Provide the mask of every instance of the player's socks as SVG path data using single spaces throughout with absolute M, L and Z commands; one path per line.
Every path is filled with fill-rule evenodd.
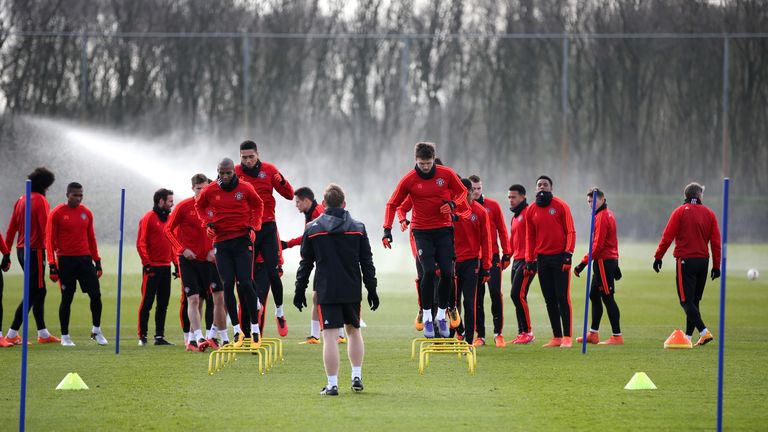
M 685 337 L 690 341 L 692 340 L 692 335 L 687 335 L 686 333 Z
M 700 333 L 700 337 L 706 336 L 708 332 L 709 332 L 707 328 L 703 328 L 705 329 L 702 329 Z
M 254 333 L 259 334 L 260 331 L 258 323 L 252 323 L 251 326 L 251 333 Z
M 189 342 L 189 338 L 190 334 L 189 332 L 184 332 L 183 335 L 185 344 L 187 344 Z
M 310 336 L 315 338 L 318 339 L 320 338 L 320 321 L 318 320 L 311 320 L 311 332 Z
M 3 337 L 3 334 L 1 330 L 0 331 L 0 339 L 4 338 Z
M 218 330 L 219 336 L 224 344 L 229 343 L 228 333 L 226 329 L 222 330 Z
M 438 308 L 438 311 L 436 317 L 437 320 L 445 320 L 446 309 L 442 308 Z
M 426 322 L 432 322 L 433 320 L 431 309 L 423 309 L 423 321 Z
M 193 340 L 200 341 L 198 340 L 204 339 L 203 336 L 201 329 L 198 329 L 194 331 L 194 332 Z
M 281 305 L 275 307 L 275 316 L 278 317 L 283 317 L 284 315 L 283 306 Z
M 361 372 L 362 366 L 357 366 L 359 367 L 352 366 L 352 374 L 351 378 L 361 378 Z
M 10 328 L 6 336 L 7 338 L 12 339 L 18 337 L 18 331 Z
M 335 386 L 338 386 L 338 376 L 336 375 L 332 376 L 327 376 L 328 383 L 327 388 L 331 388 Z
M 51 336 L 47 328 L 42 329 L 38 330 L 38 337 L 41 338 L 48 338 Z

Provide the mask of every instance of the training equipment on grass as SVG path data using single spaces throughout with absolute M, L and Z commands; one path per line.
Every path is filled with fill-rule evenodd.
M 691 340 L 688 339 L 683 331 L 679 329 L 675 329 L 672 334 L 668 337 L 664 343 L 664 349 L 691 349 L 692 345 Z
M 718 432 L 722 430 L 722 412 L 723 390 L 724 360 L 725 322 L 726 283 L 728 228 L 729 183 L 729 178 L 724 178 L 723 193 L 723 213 L 721 234 L 722 238 L 721 270 L 720 285 L 720 305 L 719 328 L 720 340 L 718 346 L 718 379 L 717 402 L 717 428 Z
M 470 345 L 464 340 L 459 340 L 455 338 L 417 338 L 412 341 L 411 350 L 411 358 L 415 360 L 416 352 L 416 345 L 419 344 L 419 373 L 423 375 L 425 370 L 429 365 L 429 354 L 456 354 L 459 361 L 461 361 L 463 356 L 466 358 L 470 374 L 474 375 L 477 363 L 476 349 Z
M 756 269 L 749 269 L 747 272 L 747 279 L 753 281 L 759 278 L 759 271 Z
M 284 361 L 282 340 L 278 338 L 261 338 L 261 345 L 257 348 L 251 348 L 251 338 L 245 338 L 242 347 L 235 347 L 233 343 L 226 344 L 214 351 L 210 353 L 208 364 L 208 374 L 212 375 L 237 360 L 237 354 L 249 354 L 258 356 L 258 369 L 261 376 L 270 370 L 278 361 Z
M 22 350 L 21 373 L 20 405 L 19 430 L 24 432 L 25 428 L 26 392 L 27 364 L 28 344 L 29 297 L 30 287 L 30 257 L 31 219 L 31 180 L 27 180 L 25 187 L 25 202 L 24 255 L 24 281 L 23 304 L 24 318 L 22 324 Z
M 124 224 L 125 204 L 125 188 L 121 188 L 121 202 L 120 219 L 119 234 L 118 263 L 117 286 L 116 324 L 115 349 L 115 353 L 119 355 L 120 335 L 121 305 L 122 268 L 123 256 Z
M 656 385 L 652 381 L 645 372 L 636 372 L 630 380 L 624 387 L 625 390 L 653 390 L 657 389 Z
M 586 282 L 585 305 L 583 326 L 582 343 L 582 354 L 586 354 L 587 340 L 587 324 L 589 308 L 589 296 L 591 277 L 591 270 L 595 221 L 597 190 L 593 190 L 592 195 L 591 213 L 590 232 L 588 248 L 587 274 L 586 278 Z
M 70 372 L 61 381 L 56 388 L 56 390 L 88 390 L 89 388 L 79 375 L 78 373 L 74 373 Z

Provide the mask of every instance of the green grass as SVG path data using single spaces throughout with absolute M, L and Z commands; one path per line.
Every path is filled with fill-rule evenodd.
M 464 364 L 449 356 L 433 358 L 424 376 L 417 372 L 417 362 L 410 359 L 410 340 L 418 335 L 411 324 L 416 311 L 410 265 L 379 276 L 382 305 L 378 312 L 364 312 L 366 351 L 364 370 L 365 392 L 353 395 L 347 384 L 350 368 L 343 355 L 340 374 L 341 396 L 324 399 L 317 394 L 325 382 L 320 346 L 301 346 L 297 344 L 308 332 L 309 315 L 287 307 L 290 334 L 285 340 L 285 361 L 263 376 L 257 374 L 255 358 L 240 356 L 237 363 L 212 376 L 206 375 L 207 356 L 183 352 L 177 311 L 179 288 L 175 284 L 167 324 L 168 334 L 177 347 L 136 347 L 135 332 L 140 280 L 132 257 L 125 268 L 135 272 L 124 276 L 121 354 L 114 355 L 115 276 L 109 273 L 102 279 L 105 304 L 103 326 L 111 345 L 99 348 L 87 338 L 90 327 L 87 296 L 80 294 L 75 299 L 71 332 L 77 347 L 70 349 L 52 345 L 30 345 L 27 405 L 28 430 L 252 430 L 264 427 L 277 430 L 413 430 L 440 426 L 454 430 L 658 430 L 689 430 L 714 429 L 716 421 L 717 370 L 719 283 L 709 282 L 703 301 L 703 318 L 716 334 L 715 343 L 694 350 L 662 350 L 662 343 L 672 330 L 684 324 L 684 315 L 676 300 L 670 256 L 661 276 L 649 270 L 652 245 L 631 245 L 617 297 L 621 310 L 625 347 L 589 347 L 586 356 L 577 348 L 566 350 L 540 348 L 550 334 L 538 282 L 534 282 L 529 299 L 537 341 L 533 346 L 485 347 L 479 349 L 477 374 L 470 377 Z M 768 351 L 768 284 L 765 279 L 749 283 L 740 269 L 730 273 L 728 291 L 724 426 L 728 429 L 763 430 L 767 421 L 768 377 L 764 369 Z M 5 413 L 0 429 L 13 430 L 18 422 L 20 347 L 0 350 L 0 412 Z M 16 272 L 6 276 L 3 326 L 6 331 L 20 295 L 21 276 Z M 738 269 L 747 258 L 765 263 L 768 249 L 763 246 L 732 246 L 729 258 Z M 583 317 L 584 279 L 573 279 L 572 291 L 575 331 L 580 332 Z M 627 391 L 622 388 L 636 371 L 645 371 L 659 388 L 654 391 Z M 91 389 L 87 391 L 55 391 L 56 384 L 69 372 L 78 372 Z M 58 291 L 49 290 L 46 316 L 49 328 L 58 334 Z M 506 299 L 506 338 L 512 338 L 515 326 L 513 305 Z M 284 278 L 289 293 L 293 275 L 287 273 Z M 114 249 L 105 251 L 105 263 L 112 259 Z M 605 316 L 602 330 L 607 337 L 609 327 Z M 505 273 L 504 290 L 508 297 L 509 283 Z M 36 335 L 33 319 L 29 336 Z

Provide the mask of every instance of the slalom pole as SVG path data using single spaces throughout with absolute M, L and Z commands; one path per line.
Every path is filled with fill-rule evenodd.
M 588 251 L 587 274 L 585 294 L 585 305 L 582 338 L 582 354 L 586 354 L 587 338 L 587 324 L 589 308 L 589 296 L 591 277 L 592 256 L 595 219 L 596 202 L 597 192 L 593 190 L 592 195 L 591 216 L 590 229 L 590 233 Z
M 720 283 L 720 307 L 719 334 L 720 340 L 718 346 L 718 379 L 717 402 L 717 432 L 722 431 L 722 414 L 723 392 L 724 359 L 725 325 L 726 280 L 727 247 L 728 235 L 728 217 L 729 195 L 729 178 L 725 177 L 723 187 L 723 206 L 722 229 L 721 235 L 722 239 L 721 270 Z
M 119 355 L 120 339 L 121 302 L 122 274 L 123 252 L 124 230 L 125 197 L 125 188 L 121 188 L 121 202 L 120 217 L 119 236 L 118 265 L 117 284 L 116 319 L 115 353 Z
M 30 238 L 31 234 L 31 180 L 27 180 L 25 194 L 25 214 L 24 237 L 24 281 L 23 304 L 22 341 L 22 348 L 20 402 L 19 431 L 23 432 L 25 428 L 26 396 L 28 344 L 28 328 L 30 293 L 30 275 L 31 265 L 30 260 L 31 256 L 30 249 L 31 242 Z M 38 262 L 38 267 L 43 263 Z M 41 273 L 38 277 L 44 277 Z

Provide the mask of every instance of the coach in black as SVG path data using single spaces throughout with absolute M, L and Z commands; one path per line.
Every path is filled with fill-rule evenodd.
M 338 395 L 338 380 L 339 358 L 337 339 L 340 327 L 345 326 L 348 340 L 348 354 L 352 368 L 352 391 L 362 391 L 361 370 L 364 353 L 364 347 L 360 326 L 361 286 L 363 282 L 368 292 L 367 299 L 372 311 L 379 307 L 379 299 L 376 292 L 377 283 L 369 240 L 364 225 L 356 220 L 345 210 L 345 196 L 341 187 L 331 183 L 325 190 L 323 204 L 326 209 L 322 215 L 306 227 L 301 244 L 301 259 L 295 286 L 294 305 L 300 310 L 308 305 L 305 293 L 313 267 L 317 262 L 317 272 L 314 280 L 320 323 L 323 330 L 323 357 L 328 383 L 321 391 L 321 395 Z

